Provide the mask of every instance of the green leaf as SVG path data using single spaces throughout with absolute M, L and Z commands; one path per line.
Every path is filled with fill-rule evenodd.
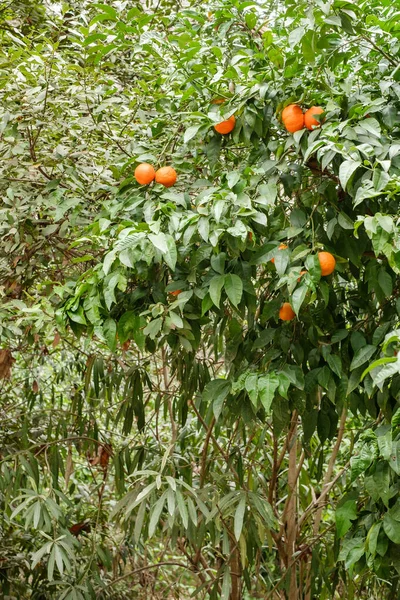
M 355 161 L 350 159 L 345 161 L 340 165 L 339 172 L 339 179 L 342 186 L 345 191 L 348 183 L 353 174 L 357 168 L 361 166 L 361 161 Z
M 147 510 L 146 502 L 143 502 L 139 507 L 139 509 L 135 520 L 134 533 L 134 538 L 137 544 L 139 542 L 143 526 L 144 520 Z
M 162 325 L 162 320 L 160 317 L 149 322 L 147 326 L 144 328 L 143 333 L 145 336 L 149 336 L 151 339 L 155 339 L 156 335 L 157 336 L 161 329 Z
M 186 506 L 182 493 L 178 490 L 177 489 L 176 496 L 178 509 L 181 517 L 184 528 L 187 529 L 189 520 L 187 507 Z
M 273 339 L 277 330 L 271 328 L 265 330 L 261 332 L 259 336 L 254 342 L 252 348 L 252 350 L 262 348 L 270 343 Z
M 380 455 L 386 460 L 389 461 L 392 450 L 392 433 L 390 425 L 382 425 L 376 429 L 375 433 L 377 440 Z
M 117 11 L 112 6 L 102 3 L 95 3 L 94 5 L 95 7 L 100 9 L 105 13 L 106 13 L 109 18 L 115 20 L 113 19 L 117 19 L 118 15 Z
M 356 498 L 350 498 L 346 499 L 340 504 L 336 510 L 335 514 L 337 534 L 339 538 L 343 537 L 349 530 L 352 524 L 351 521 L 357 518 L 357 503 Z
M 351 371 L 361 366 L 370 359 L 377 349 L 374 345 L 365 345 L 357 351 L 351 363 L 350 368 Z
M 111 351 L 115 351 L 116 347 L 116 339 L 117 327 L 116 323 L 113 319 L 109 318 L 104 322 L 103 327 L 103 333 L 106 340 L 107 344 Z
M 271 405 L 274 398 L 275 392 L 279 385 L 280 381 L 278 376 L 272 373 L 267 375 L 259 377 L 258 380 L 258 394 L 261 402 L 268 416 L 270 411 Z
M 364 444 L 361 448 L 359 452 L 351 458 L 350 462 L 351 468 L 351 478 L 353 482 L 359 475 L 363 473 L 368 469 L 376 455 L 376 453 L 372 447 L 368 444 Z
M 366 539 L 368 549 L 371 554 L 374 555 L 376 554 L 377 542 L 382 523 L 374 523 L 370 529 L 367 535 L 367 541 Z
M 308 291 L 308 287 L 306 285 L 302 285 L 294 290 L 290 300 L 290 303 L 293 309 L 297 316 L 299 316 L 299 312 Z
M 243 286 L 242 281 L 237 275 L 231 274 L 225 275 L 224 285 L 225 291 L 231 303 L 236 307 L 237 307 L 241 300 L 243 292 Z
M 241 177 L 241 173 L 238 171 L 231 171 L 231 172 L 227 174 L 227 179 L 228 187 L 231 189 L 238 183 Z
M 215 306 L 219 307 L 221 296 L 222 289 L 225 283 L 225 276 L 220 275 L 218 276 L 214 276 L 211 280 L 209 288 L 209 294 L 211 299 L 215 305 Z
M 388 274 L 385 270 L 381 269 L 379 272 L 378 279 L 379 286 L 380 286 L 383 292 L 388 298 L 392 296 L 393 290 L 393 283 L 392 278 L 389 273 Z
M 148 534 L 151 539 L 155 531 L 157 525 L 159 521 L 161 513 L 162 512 L 167 495 L 167 492 L 164 492 L 154 506 L 151 515 L 149 525 Z
M 245 493 L 241 497 L 235 512 L 234 521 L 234 532 L 236 540 L 239 541 L 243 527 L 244 518 L 246 510 L 246 502 L 247 502 Z
M 203 391 L 202 397 L 204 401 L 208 403 L 212 403 L 214 415 L 217 421 L 222 409 L 224 400 L 225 400 L 229 393 L 231 388 L 231 382 L 223 379 L 216 379 L 209 382 L 205 387 Z
M 400 544 L 400 522 L 394 520 L 387 512 L 383 519 L 383 528 L 387 536 L 390 540 L 396 544 Z
M 386 507 L 389 505 L 390 493 L 390 469 L 388 464 L 382 461 L 378 461 L 375 466 L 375 470 L 372 476 L 372 478 L 378 498 L 381 498 Z
M 334 373 L 340 378 L 341 378 L 342 374 L 342 363 L 341 359 L 338 355 L 330 354 L 327 357 L 327 361 L 329 366 Z
M 390 467 L 394 470 L 397 475 L 400 475 L 400 441 L 393 441 L 392 444 L 391 454 L 389 459 L 389 463 Z
M 394 357 L 383 357 L 379 359 L 378 359 L 368 366 L 362 374 L 361 379 L 361 380 L 371 371 L 375 369 L 380 366 L 392 363 L 396 363 L 398 359 Z M 388 376 L 397 372 L 398 370 L 397 364 L 395 368 L 391 368 L 388 372 Z
M 221 594 L 221 600 L 229 600 L 231 588 L 231 577 L 229 568 L 226 568 L 224 574 L 222 583 Z
M 187 128 L 184 134 L 184 143 L 187 144 L 191 139 L 195 137 L 202 125 L 203 124 L 196 124 L 198 125 L 194 125 Z

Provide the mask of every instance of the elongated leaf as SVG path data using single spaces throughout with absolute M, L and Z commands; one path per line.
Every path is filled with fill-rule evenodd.
M 353 174 L 356 170 L 361 164 L 361 161 L 349 160 L 344 161 L 340 166 L 339 171 L 339 176 L 340 182 L 344 190 L 346 190 L 348 182 Z
M 235 512 L 234 521 L 234 532 L 237 542 L 239 540 L 243 527 L 244 518 L 246 510 L 246 496 L 243 494 L 238 504 L 237 508 Z
M 228 568 L 226 568 L 224 574 L 222 583 L 221 594 L 221 600 L 229 600 L 231 588 L 231 577 L 230 572 Z
M 308 287 L 306 285 L 302 285 L 294 290 L 293 294 L 292 294 L 290 303 L 293 309 L 297 316 L 299 315 L 299 312 L 302 305 L 305 299 L 306 295 L 308 291 Z
M 383 519 L 383 528 L 387 536 L 390 540 L 396 544 L 400 544 L 400 522 L 394 520 L 387 512 Z
M 186 504 L 184 498 L 182 494 L 178 489 L 176 493 L 177 504 L 180 515 L 182 519 L 183 527 L 184 525 L 185 529 L 188 527 L 188 512 Z
M 209 294 L 211 299 L 216 306 L 219 307 L 220 303 L 222 289 L 224 286 L 225 280 L 225 276 L 216 276 L 211 280 L 209 290 Z
M 203 392 L 203 400 L 208 403 L 212 402 L 213 409 L 214 415 L 217 420 L 222 410 L 223 403 L 230 391 L 231 387 L 231 382 L 221 379 L 217 379 L 209 382 L 206 386 Z
M 359 349 L 356 353 L 352 361 L 350 366 L 350 370 L 353 370 L 361 366 L 370 359 L 377 349 L 374 345 L 366 345 Z
M 151 515 L 149 525 L 149 529 L 148 531 L 149 537 L 152 537 L 154 533 L 156 528 L 167 497 L 167 492 L 164 492 L 154 506 Z
M 279 385 L 280 381 L 278 376 L 274 374 L 270 374 L 263 376 L 258 379 L 258 392 L 260 400 L 267 414 L 269 414 L 271 405 L 275 394 L 275 392 Z
M 225 275 L 224 287 L 227 295 L 232 304 L 237 307 L 241 300 L 243 292 L 243 284 L 241 279 L 237 275 L 231 274 Z

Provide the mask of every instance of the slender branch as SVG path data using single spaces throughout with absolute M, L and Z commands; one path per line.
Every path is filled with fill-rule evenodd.
M 299 520 L 299 530 L 303 523 L 308 517 L 310 513 L 320 505 L 340 478 L 347 470 L 350 464 L 350 461 L 348 461 L 341 471 L 337 474 L 333 480 L 328 484 L 317 499 L 308 506 Z
M 264 600 L 271 600 L 274 594 L 284 580 L 291 569 L 298 561 L 302 559 L 305 554 L 309 552 L 310 548 L 320 539 L 326 535 L 326 533 L 335 527 L 335 524 L 328 527 L 319 535 L 313 540 L 304 548 L 300 551 L 288 566 L 277 583 L 265 598 Z
M 216 422 L 215 417 L 213 417 L 207 432 L 203 447 L 201 458 L 200 476 L 200 480 L 199 487 L 201 488 L 203 487 L 206 475 L 207 451 L 208 451 L 209 443 L 213 428 Z
M 364 34 L 361 37 L 370 44 L 374 47 L 374 49 L 387 59 L 393 66 L 397 67 L 400 63 L 397 62 L 388 54 L 381 48 L 370 38 Z
M 177 566 L 183 568 L 187 570 L 192 571 L 191 567 L 177 561 L 164 561 L 159 563 L 138 568 L 115 579 L 108 584 L 104 587 L 97 590 L 96 596 L 97 598 L 101 594 L 107 589 L 128 578 L 138 573 L 148 570 L 157 569 L 163 566 Z
M 291 558 L 295 555 L 297 535 L 297 496 L 296 492 L 297 486 L 297 478 L 300 471 L 297 467 L 297 414 L 295 410 L 291 421 L 295 423 L 293 434 L 293 441 L 290 448 L 289 455 L 288 484 L 289 492 L 284 511 L 287 514 L 283 520 L 286 530 L 286 538 L 287 556 Z M 298 600 L 298 593 L 297 578 L 296 563 L 293 563 L 290 571 L 289 600 Z
M 337 457 L 344 433 L 345 426 L 347 413 L 346 408 L 344 408 L 341 416 L 338 434 L 336 442 L 334 447 L 329 461 L 328 466 L 324 479 L 322 488 L 324 489 L 329 483 L 331 479 L 333 472 L 334 467 Z M 314 536 L 318 534 L 320 523 L 322 517 L 322 513 L 323 507 L 319 506 L 316 513 L 315 518 L 313 529 Z

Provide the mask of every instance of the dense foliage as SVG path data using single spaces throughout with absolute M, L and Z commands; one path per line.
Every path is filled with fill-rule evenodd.
M 0 584 L 5 598 L 58 599 L 195 597 L 217 599 L 398 598 L 400 565 L 400 396 L 399 315 L 400 233 L 398 213 L 400 181 L 400 13 L 390 0 L 285 0 L 274 2 L 229 0 L 140 2 L 111 0 L 106 3 L 13 1 L 0 8 L 0 187 L 0 298 L 1 467 L 0 488 Z M 291 103 L 324 108 L 316 127 L 288 133 L 281 120 L 282 110 Z M 144 162 L 176 169 L 177 184 L 140 186 L 133 176 L 136 165 Z M 327 251 L 337 259 L 334 273 L 323 277 L 318 252 Z M 213 126 L 234 115 L 236 125 L 230 134 L 219 134 Z M 290 302 L 296 318 L 283 322 L 278 314 L 283 303 Z

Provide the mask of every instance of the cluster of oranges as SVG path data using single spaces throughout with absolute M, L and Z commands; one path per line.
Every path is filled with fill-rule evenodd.
M 310 108 L 304 114 L 301 107 L 296 104 L 291 104 L 282 111 L 282 121 L 287 131 L 293 133 L 306 127 L 311 130 L 322 125 L 315 117 L 324 113 L 324 109 L 316 106 Z M 154 180 L 168 188 L 176 184 L 177 176 L 176 170 L 169 166 L 162 167 L 156 171 L 152 165 L 148 163 L 141 163 L 136 167 L 134 175 L 138 183 L 142 185 L 148 185 Z M 217 124 L 213 127 L 219 134 L 226 135 L 232 132 L 235 127 L 236 119 L 233 114 L 227 119 Z M 213 104 L 222 104 L 226 101 L 221 98 L 217 98 L 212 101 Z
M 320 264 L 321 274 L 323 276 L 327 276 L 331 274 L 335 270 L 336 262 L 334 257 L 331 253 L 324 251 L 318 252 L 318 259 Z M 281 307 L 279 313 L 279 318 L 284 321 L 289 321 L 295 318 L 295 313 L 292 308 L 289 302 L 285 302 Z M 284 244 L 279 245 L 279 249 L 285 249 L 288 247 Z M 298 280 L 299 281 L 306 271 L 301 271 Z M 271 262 L 274 262 L 274 259 L 271 259 Z
M 155 179 L 156 182 L 161 184 L 166 187 L 170 187 L 175 184 L 177 179 L 177 175 L 176 170 L 169 166 L 162 167 L 156 171 L 152 165 L 148 163 L 140 163 L 136 168 L 134 174 L 136 180 L 139 184 L 144 185 L 148 185 Z
M 304 113 L 301 107 L 296 104 L 289 104 L 282 112 L 281 116 L 283 124 L 287 130 L 291 133 L 301 130 L 305 127 L 310 130 L 321 126 L 321 122 L 315 118 L 315 117 L 324 113 L 325 112 L 322 107 L 314 106 L 310 108 Z
M 302 129 L 305 127 L 310 130 L 320 126 L 321 122 L 315 117 L 324 113 L 324 109 L 320 107 L 316 106 L 311 107 L 304 113 L 301 107 L 296 104 L 291 104 L 282 111 L 282 122 L 288 132 L 293 133 Z M 172 167 L 168 166 L 162 167 L 156 171 L 152 165 L 148 163 L 141 163 L 136 168 L 134 174 L 136 181 L 142 185 L 148 185 L 154 180 L 167 188 L 173 186 L 177 180 L 177 173 Z M 336 265 L 336 261 L 333 255 L 328 252 L 319 252 L 318 257 L 321 269 L 321 275 L 324 276 L 330 275 L 334 270 Z M 232 132 L 236 123 L 235 115 L 231 115 L 228 119 L 217 124 L 213 127 L 219 134 L 226 135 Z M 284 321 L 289 321 L 295 318 L 295 314 L 289 302 L 285 302 L 281 307 L 279 313 L 279 318 Z M 223 99 L 213 99 L 212 104 L 221 104 L 226 101 Z M 181 290 L 170 292 L 171 297 L 179 294 Z M 279 246 L 280 250 L 287 249 L 286 243 Z M 298 280 L 299 281 L 306 271 L 301 271 Z M 270 262 L 274 263 L 276 259 L 272 258 Z
M 153 180 L 167 187 L 171 187 L 177 182 L 177 174 L 174 168 L 167 166 L 162 167 L 156 171 L 152 165 L 148 163 L 141 163 L 135 168 L 134 176 L 137 182 L 142 185 L 149 185 Z M 236 123 L 235 115 L 231 115 L 228 119 L 221 122 L 215 125 L 214 128 L 217 132 L 223 135 L 226 135 L 233 131 Z M 212 101 L 215 104 L 221 104 L 226 101 L 223 99 L 216 99 Z

